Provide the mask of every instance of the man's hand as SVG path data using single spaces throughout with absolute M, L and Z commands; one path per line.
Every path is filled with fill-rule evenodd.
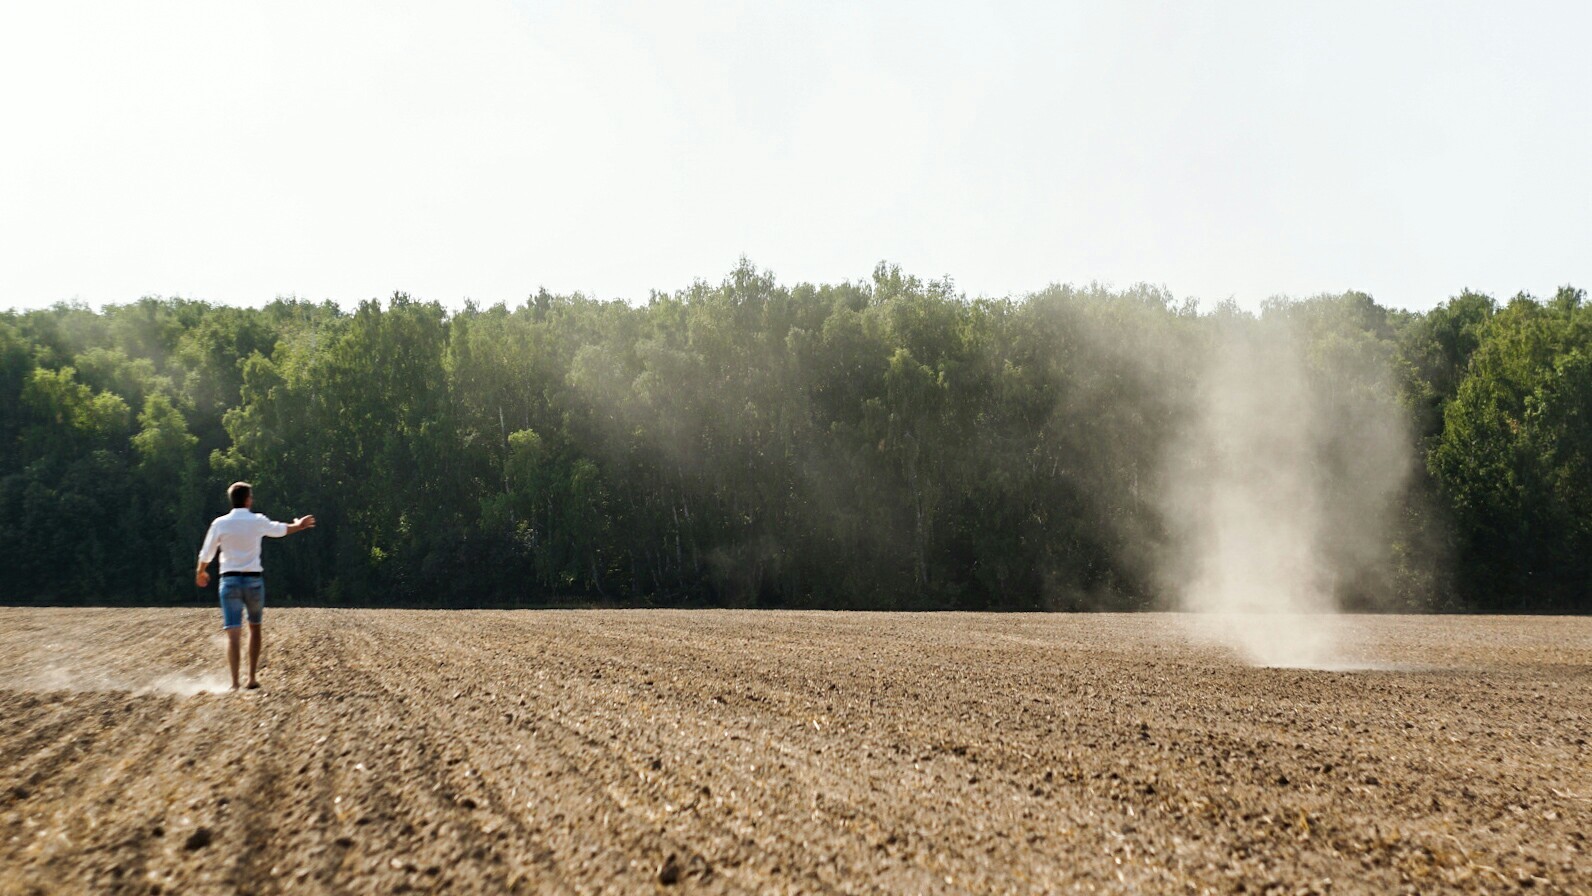
M 288 532 L 291 534 L 296 532 L 314 528 L 316 523 L 315 518 L 312 514 L 297 518 L 289 527 Z
M 196 570 L 195 580 L 198 587 L 203 588 L 207 587 L 209 582 L 209 576 L 208 571 L 202 567 Z

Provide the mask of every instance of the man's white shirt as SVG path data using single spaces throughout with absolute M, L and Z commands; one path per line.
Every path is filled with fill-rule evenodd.
M 219 551 L 221 559 L 221 572 L 263 572 L 261 561 L 261 538 L 266 537 L 281 538 L 288 533 L 289 524 L 270 520 L 267 516 L 242 508 L 236 508 L 226 515 L 216 518 L 211 524 L 200 551 L 198 560 L 207 565 Z

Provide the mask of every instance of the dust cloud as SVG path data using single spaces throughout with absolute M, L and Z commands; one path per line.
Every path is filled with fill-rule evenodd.
M 16 653 L 0 666 L 0 688 L 26 692 L 121 692 L 139 696 L 170 695 L 185 697 L 226 692 L 231 687 L 224 665 L 225 636 L 218 631 L 205 636 L 202 662 L 188 657 L 159 669 L 137 661 L 128 654 L 138 647 L 142 639 L 134 639 L 126 644 L 110 646 L 91 640 L 55 641 L 43 640 L 30 643 L 29 650 Z
M 1334 619 L 1347 595 L 1376 597 L 1387 571 L 1379 567 L 1396 505 L 1410 478 L 1407 413 L 1398 405 L 1378 398 L 1375 381 L 1392 373 L 1374 358 L 1307 354 L 1298 321 L 1274 312 L 1256 320 L 1240 315 L 1215 328 L 1197 369 L 1192 406 L 1166 450 L 1163 509 L 1170 542 L 1162 573 L 1179 609 L 1192 613 L 1192 635 L 1201 640 L 1226 645 L 1257 666 L 1335 669 L 1361 668 L 1344 636 L 1353 630 Z
M 167 694 L 186 697 L 226 692 L 230 686 L 229 678 L 221 674 L 194 672 L 177 672 L 155 675 L 130 675 L 53 665 L 31 674 L 7 678 L 0 685 L 11 690 L 34 692 L 125 692 L 140 696 Z

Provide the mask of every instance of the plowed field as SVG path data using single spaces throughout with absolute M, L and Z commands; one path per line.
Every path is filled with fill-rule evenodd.
M 1222 649 L 1191 642 L 1173 615 L 928 615 L 679 611 L 428 612 L 269 609 L 261 692 L 195 693 L 224 682 L 217 610 L 0 609 L 0 893 L 783 892 L 1014 893 L 1049 892 L 1592 892 L 1592 619 L 1363 617 L 1338 621 L 1359 659 L 1382 669 L 1341 672 L 1248 668 Z

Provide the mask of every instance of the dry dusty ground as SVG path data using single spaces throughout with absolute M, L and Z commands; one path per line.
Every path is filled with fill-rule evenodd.
M 263 693 L 188 694 L 221 664 L 215 610 L 0 610 L 0 892 L 782 892 L 1396 892 L 1592 891 L 1592 619 L 1391 617 L 1344 620 L 1360 657 L 1397 665 L 1386 671 L 1328 672 L 1250 668 L 1181 636 L 1184 619 L 1165 615 L 928 615 L 658 611 L 436 612 L 272 609 Z

